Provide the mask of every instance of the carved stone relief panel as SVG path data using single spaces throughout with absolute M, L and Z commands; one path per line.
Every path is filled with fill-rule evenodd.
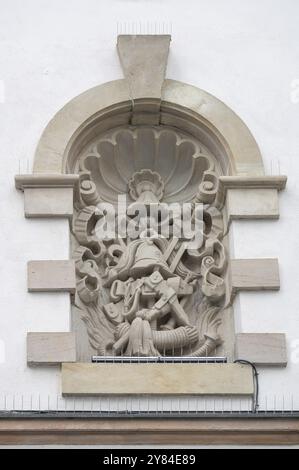
M 72 251 L 76 264 L 77 290 L 73 312 L 73 328 L 77 331 L 78 343 L 77 348 L 80 360 L 90 361 L 90 355 L 145 356 L 169 355 L 176 356 L 202 356 L 215 355 L 224 349 L 227 355 L 230 349 L 228 338 L 233 332 L 230 318 L 229 293 L 226 272 L 228 257 L 223 215 L 217 204 L 218 178 L 222 172 L 214 156 L 203 144 L 171 128 L 142 126 L 116 129 L 98 137 L 87 145 L 79 157 L 73 171 L 80 175 L 80 197 L 76 203 L 72 235 Z M 156 221 L 156 233 L 151 227 L 152 212 L 148 210 L 154 206 L 160 210 L 174 203 L 190 205 L 192 217 L 197 206 L 202 208 L 202 237 L 200 243 L 194 246 L 175 234 L 175 220 L 170 218 L 170 229 L 167 236 L 161 236 L 161 220 Z M 108 203 L 113 206 L 116 222 L 120 215 L 119 196 L 125 197 L 128 207 L 139 208 L 141 204 L 147 209 L 145 215 L 139 219 L 139 234 L 98 236 L 107 220 Z M 131 222 L 130 216 L 126 212 L 125 221 Z
M 249 356 L 258 364 L 285 365 L 285 337 L 277 334 L 237 334 L 236 351 L 232 306 L 233 297 L 241 290 L 277 290 L 280 284 L 277 259 L 230 259 L 228 247 L 229 226 L 236 219 L 278 218 L 278 191 L 285 187 L 286 176 L 265 176 L 260 150 L 248 128 L 236 114 L 218 99 L 198 88 L 165 78 L 170 37 L 134 35 L 118 37 L 118 51 L 125 78 L 97 86 L 74 98 L 55 115 L 44 131 L 35 153 L 34 174 L 16 176 L 16 187 L 25 192 L 25 217 L 67 217 L 71 222 L 71 260 L 34 260 L 28 263 L 28 291 L 70 291 L 72 304 L 72 332 L 42 332 L 27 336 L 28 365 L 62 364 L 62 393 L 67 395 L 140 393 L 235 394 L 253 395 L 253 381 L 251 368 L 242 364 L 201 364 L 200 374 L 196 374 L 199 364 L 164 364 L 162 382 L 159 364 L 146 364 L 148 382 L 144 380 L 144 368 L 134 364 L 90 364 L 91 356 L 155 356 L 151 362 L 160 362 L 158 356 L 192 357 L 227 356 L 228 362 Z M 273 346 L 279 344 L 279 354 L 273 357 Z

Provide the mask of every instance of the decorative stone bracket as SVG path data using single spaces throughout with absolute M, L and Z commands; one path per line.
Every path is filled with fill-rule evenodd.
M 64 175 L 42 174 L 33 174 L 31 175 L 16 175 L 15 180 L 16 188 L 24 191 L 24 212 L 26 218 L 49 217 L 66 217 L 71 218 L 73 214 L 74 200 L 74 191 L 76 193 L 78 189 L 79 179 L 79 175 Z
M 257 176 L 253 177 L 239 176 L 221 176 L 219 179 L 220 189 L 219 187 L 218 206 L 226 205 L 228 222 L 239 219 L 275 219 L 279 218 L 278 196 L 279 191 L 285 189 L 287 177 L 283 175 L 279 176 Z

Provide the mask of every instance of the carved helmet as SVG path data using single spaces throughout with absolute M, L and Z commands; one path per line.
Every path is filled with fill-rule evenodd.
M 155 271 L 159 271 L 164 279 L 175 276 L 164 259 L 160 250 L 155 243 L 151 240 L 146 240 L 140 244 L 136 251 L 134 263 L 130 270 L 130 275 L 135 278 L 143 277 L 144 276 L 149 275 Z

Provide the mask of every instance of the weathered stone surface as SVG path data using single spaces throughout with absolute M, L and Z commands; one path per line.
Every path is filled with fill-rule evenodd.
M 286 366 L 287 362 L 286 341 L 285 334 L 277 333 L 241 333 L 236 335 L 236 356 L 237 358 L 249 360 L 257 365 L 276 366 Z
M 226 200 L 227 214 L 229 220 L 240 219 L 276 219 L 279 217 L 278 194 L 276 189 L 230 189 L 227 191 Z
M 27 359 L 28 365 L 55 365 L 64 362 L 76 362 L 76 357 L 75 334 L 68 332 L 33 332 L 27 334 Z
M 172 395 L 179 394 L 186 395 L 190 394 L 215 395 L 251 395 L 253 391 L 253 380 L 251 367 L 238 364 L 155 364 L 151 363 L 143 364 L 98 364 L 77 363 L 73 364 L 62 364 L 62 395 L 115 395 L 120 394 L 124 395 L 131 394 L 161 394 Z
M 135 100 L 141 98 L 152 98 L 161 99 L 161 93 L 163 82 L 165 78 L 171 35 L 118 35 L 117 47 L 120 60 L 126 80 L 128 81 L 132 99 Z M 153 109 L 155 107 L 153 102 Z
M 39 142 L 35 153 L 33 170 L 35 174 L 47 173 L 55 176 L 66 172 L 66 163 L 64 159 L 65 152 L 70 140 L 76 133 L 81 126 L 89 120 L 93 126 L 93 117 L 101 113 L 105 115 L 106 109 L 109 116 L 110 123 L 107 128 L 128 123 L 131 114 L 132 104 L 130 98 L 127 80 L 121 79 L 106 83 L 90 89 L 77 96 L 65 105 L 49 122 L 42 135 Z M 119 114 L 119 107 L 120 103 L 125 120 L 123 120 L 123 116 Z M 103 127 L 107 126 L 107 120 L 103 118 Z M 116 108 L 115 112 L 111 111 L 112 107 Z
M 278 259 L 266 259 L 235 259 L 231 260 L 231 277 L 232 291 L 235 292 L 242 290 L 248 291 L 261 290 L 279 290 L 280 286 Z
M 27 218 L 44 217 L 71 217 L 73 213 L 73 188 L 26 188 L 24 191 L 24 199 L 25 215 Z
M 79 185 L 79 177 L 75 174 L 52 174 L 46 173 L 44 174 L 28 174 L 15 176 L 15 185 L 17 189 L 24 191 L 24 196 L 25 216 L 29 218 L 34 217 L 71 217 L 73 213 L 73 202 L 74 196 L 78 195 Z
M 38 260 L 34 261 L 29 261 L 27 266 L 28 270 L 28 292 L 43 291 L 67 291 L 71 293 L 75 292 L 76 285 L 75 270 L 75 265 L 73 260 Z
M 133 105 L 133 113 L 132 122 L 134 125 L 141 124 L 159 124 L 159 114 L 162 90 L 162 86 L 165 78 L 171 36 L 167 35 L 120 35 L 118 38 L 117 47 L 120 60 L 123 70 L 126 81 L 127 80 L 131 98 Z M 141 98 L 143 102 L 138 102 Z M 150 99 L 145 101 L 143 99 Z
M 264 174 L 264 170 L 261 153 L 255 140 L 245 123 L 230 109 L 223 103 L 217 100 L 211 95 L 203 90 L 187 84 L 172 80 L 167 79 L 163 88 L 161 111 L 161 121 L 163 124 L 174 125 L 176 118 L 170 120 L 170 116 L 164 115 L 164 102 L 169 103 L 173 103 L 186 109 L 187 108 L 188 112 L 193 111 L 192 115 L 198 115 L 208 128 L 213 134 L 213 125 L 217 130 L 221 136 L 225 136 L 225 145 L 228 145 L 230 150 L 231 170 L 227 169 L 227 173 L 243 176 L 255 176 Z M 224 168 L 227 168 L 227 160 L 224 164 Z M 178 128 L 183 129 L 181 122 Z

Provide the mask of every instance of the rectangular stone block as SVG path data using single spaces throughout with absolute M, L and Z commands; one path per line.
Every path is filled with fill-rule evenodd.
M 277 189 L 245 188 L 240 189 L 227 189 L 226 202 L 227 212 L 229 220 L 240 219 L 277 219 L 279 216 L 278 193 Z
M 131 97 L 134 101 L 140 98 L 155 98 L 161 100 L 162 87 L 165 76 L 169 51 L 169 47 L 171 38 L 170 35 L 118 35 L 117 48 L 121 64 L 125 78 L 128 81 Z M 153 111 L 151 108 L 149 111 Z
M 162 89 L 165 77 L 171 37 L 168 35 L 118 35 L 117 48 L 122 68 L 128 87 L 133 106 L 131 120 L 133 125 L 140 125 L 144 124 L 151 125 L 159 125 L 159 119 Z
M 285 334 L 277 333 L 241 333 L 236 335 L 236 358 L 245 359 L 257 365 L 266 366 L 281 366 L 285 367 L 287 363 L 286 341 Z
M 237 364 L 184 364 L 180 363 L 162 364 L 149 363 L 141 364 L 116 363 L 112 364 L 104 363 L 75 363 L 73 364 L 62 364 L 62 391 L 63 395 L 122 395 L 203 395 L 251 395 L 253 391 L 253 379 L 251 366 Z
M 27 266 L 28 276 L 28 292 L 37 292 L 42 291 L 46 292 L 53 291 L 66 291 L 74 294 L 76 288 L 75 265 L 73 260 L 39 260 L 35 261 L 29 261 Z
M 28 365 L 56 365 L 61 363 L 72 362 L 76 362 L 76 355 L 75 334 L 68 332 L 49 332 L 51 333 L 44 332 L 42 333 L 36 332 L 27 334 L 27 361 Z
M 248 291 L 261 290 L 279 290 L 280 286 L 278 259 L 231 259 L 231 277 L 232 291 L 235 292 L 242 290 Z
M 73 214 L 73 188 L 69 187 L 40 188 L 36 187 L 37 188 L 24 188 L 24 197 L 25 217 L 29 218 L 40 217 L 71 217 Z

